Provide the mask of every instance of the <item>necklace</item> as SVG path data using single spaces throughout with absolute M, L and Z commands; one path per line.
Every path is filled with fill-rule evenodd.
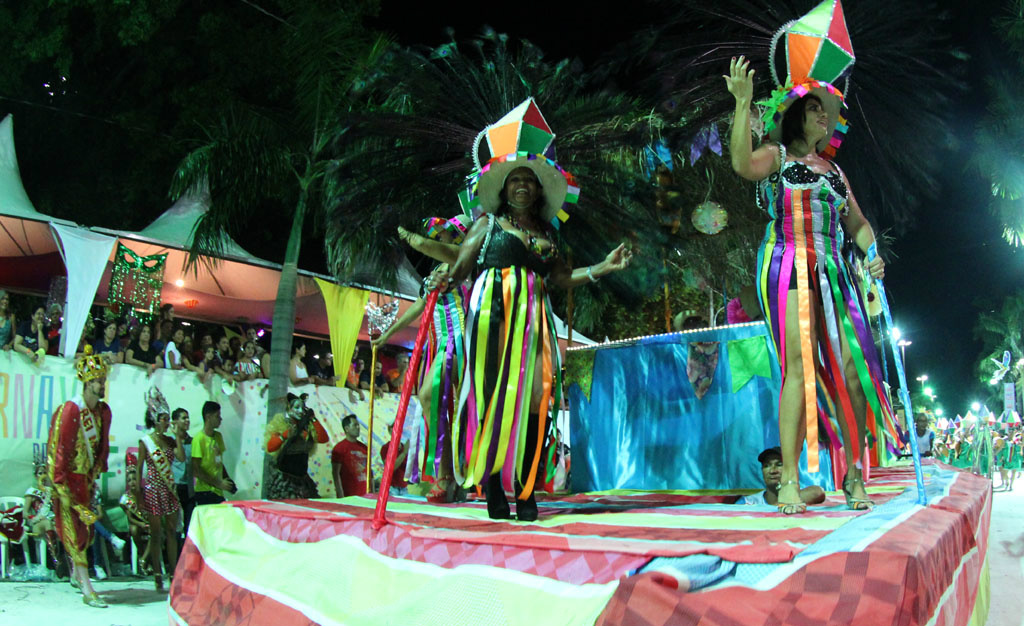
M 549 245 L 547 249 L 543 249 L 540 245 L 535 235 L 528 229 L 522 226 L 514 217 L 510 212 L 506 218 L 512 226 L 526 234 L 527 238 L 526 247 L 529 252 L 545 263 L 550 261 L 558 257 L 558 251 L 555 245 L 549 239 Z

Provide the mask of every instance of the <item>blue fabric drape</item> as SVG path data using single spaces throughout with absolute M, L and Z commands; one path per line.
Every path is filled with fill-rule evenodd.
M 705 489 L 726 490 L 763 488 L 762 474 L 756 456 L 765 448 L 779 445 L 778 422 L 778 401 L 781 379 L 777 363 L 772 358 L 771 379 L 756 375 L 733 394 L 728 341 L 760 336 L 769 350 L 767 330 L 763 324 L 748 324 L 649 337 L 631 343 L 595 347 L 591 394 L 589 402 L 577 384 L 569 385 L 572 489 L 578 492 L 617 489 L 658 490 L 674 489 L 689 490 Z M 710 386 L 702 399 L 697 397 L 686 374 L 690 342 L 720 342 L 717 366 Z M 801 459 L 801 485 L 817 484 L 828 490 L 834 489 L 827 452 L 822 455 L 820 473 L 807 474 L 805 457 Z

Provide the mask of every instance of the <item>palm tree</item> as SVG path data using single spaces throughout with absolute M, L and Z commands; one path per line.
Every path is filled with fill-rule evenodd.
M 674 228 L 666 228 L 656 206 L 657 189 L 652 170 L 646 166 L 645 147 L 661 138 L 682 136 L 687 129 L 696 130 L 694 118 L 676 116 L 671 123 L 649 102 L 627 94 L 574 60 L 548 61 L 537 46 L 488 30 L 475 39 L 431 49 L 409 49 L 391 52 L 386 69 L 366 88 L 381 105 L 374 113 L 356 117 L 337 144 L 339 166 L 328 178 L 344 190 L 330 209 L 327 237 L 328 260 L 337 276 L 357 277 L 360 266 L 389 268 L 394 255 L 400 254 L 393 234 L 398 224 L 414 229 L 425 216 L 458 213 L 457 195 L 473 167 L 474 141 L 480 131 L 526 98 L 533 95 L 555 132 L 558 161 L 578 177 L 584 192 L 560 234 L 576 266 L 596 261 L 623 238 L 641 252 L 630 271 L 575 290 L 576 327 L 605 335 L 632 326 L 631 333 L 663 331 L 663 322 L 648 329 L 637 326 L 635 311 L 662 297 L 667 272 L 679 274 L 679 264 L 697 269 L 698 280 L 720 285 L 727 275 L 738 287 L 749 280 L 762 225 L 754 216 L 753 188 L 735 184 L 724 172 L 729 160 L 709 153 L 695 166 L 688 164 L 691 141 L 679 140 L 670 159 L 676 167 L 670 195 L 687 211 L 710 197 L 730 207 L 730 230 L 712 239 L 696 231 L 685 218 Z M 561 314 L 566 309 L 565 297 L 556 291 L 552 303 Z M 622 315 L 609 315 L 609 309 L 621 309 Z
M 989 384 L 997 367 L 996 363 L 1001 361 L 1005 351 L 1010 353 L 1009 371 L 1004 375 L 1003 382 L 1016 382 L 1018 398 L 1022 394 L 1021 383 L 1023 371 L 1019 361 L 1024 358 L 1024 291 L 1019 291 L 1004 299 L 998 309 L 994 309 L 980 314 L 974 328 L 974 336 L 984 344 L 977 368 L 978 378 L 986 384 L 986 388 L 992 389 L 992 394 L 989 400 L 991 406 L 997 406 L 1002 394 L 998 387 L 994 388 Z
M 320 219 L 332 189 L 323 185 L 324 174 L 334 165 L 326 149 L 359 97 L 362 78 L 374 65 L 389 42 L 364 30 L 360 12 L 345 9 L 342 2 L 294 3 L 293 13 L 276 18 L 281 24 L 279 41 L 262 44 L 280 46 L 282 78 L 290 77 L 290 83 L 266 86 L 281 95 L 273 105 L 236 104 L 204 131 L 203 142 L 184 157 L 174 175 L 170 193 L 175 199 L 196 186 L 209 185 L 211 208 L 198 223 L 189 259 L 194 264 L 201 255 L 216 256 L 224 251 L 225 235 L 252 220 L 260 208 L 290 212 L 292 218 L 273 317 L 267 420 L 283 409 L 289 379 L 288 368 L 294 324 L 298 261 L 306 218 L 311 214 Z
M 949 45 L 948 15 L 928 2 L 896 3 L 889 0 L 846 1 L 843 7 L 857 59 L 848 83 L 839 81 L 849 100 L 851 129 L 837 158 L 854 184 L 859 202 L 870 219 L 885 218 L 898 226 L 911 223 L 915 208 L 939 197 L 941 154 L 951 142 L 950 98 L 960 87 L 955 75 L 963 66 L 963 54 Z M 734 104 L 721 79 L 732 57 L 747 55 L 756 71 L 755 93 L 766 95 L 774 88 L 768 63 L 771 39 L 779 26 L 804 14 L 821 0 L 687 0 L 673 4 L 672 13 L 654 28 L 607 52 L 606 63 L 610 76 L 642 76 L 638 88 L 670 123 L 680 117 L 689 119 L 672 140 L 687 143 L 703 124 L 730 119 Z
M 330 207 L 326 240 L 329 264 L 336 276 L 357 277 L 361 267 L 380 268 L 385 280 L 393 277 L 394 257 L 402 253 L 394 234 L 398 224 L 416 230 L 424 217 L 459 213 L 457 196 L 473 166 L 472 151 L 478 133 L 528 97 L 534 96 L 555 132 L 558 162 L 578 176 L 585 191 L 562 233 L 577 262 L 595 261 L 623 237 L 644 241 L 657 230 L 651 207 L 637 201 L 635 159 L 658 123 L 640 103 L 617 90 L 596 86 L 578 65 L 568 60 L 549 62 L 535 45 L 489 31 L 461 46 L 454 41 L 434 49 L 393 49 L 383 70 L 366 88 L 378 105 L 377 111 L 354 117 L 336 143 L 339 166 L 328 176 L 337 203 Z M 626 291 L 628 280 L 603 282 Z
M 1024 51 L 1024 0 L 1007 0 L 1004 15 L 996 20 L 995 29 L 1000 40 L 1012 54 L 1005 54 L 1000 65 L 987 80 L 989 95 L 987 113 L 976 133 L 977 150 L 973 163 L 991 183 L 990 208 L 1002 224 L 1004 239 L 1013 246 L 1024 246 L 1024 165 L 1019 148 L 1024 140 L 1024 128 L 1019 119 L 1019 104 L 1024 96 L 1024 82 L 1020 79 L 1024 73 L 1024 63 L 1021 56 Z

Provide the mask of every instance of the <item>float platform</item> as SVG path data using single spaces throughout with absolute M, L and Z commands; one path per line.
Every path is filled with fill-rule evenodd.
M 873 468 L 868 490 L 878 506 L 866 513 L 845 510 L 841 493 L 830 493 L 827 502 L 802 515 L 783 517 L 770 508 L 732 504 L 736 495 L 668 492 L 604 492 L 539 498 L 540 519 L 536 523 L 490 522 L 483 502 L 436 506 L 415 498 L 391 498 L 387 524 L 377 532 L 371 527 L 375 501 L 367 497 L 279 502 L 246 501 L 196 508 L 169 598 L 170 623 L 193 626 L 282 624 L 427 625 L 483 624 L 641 626 L 700 624 L 727 626 L 783 624 L 822 625 L 983 626 L 988 612 L 989 585 L 986 555 L 991 507 L 991 482 L 928 460 L 925 465 L 928 505 L 917 505 L 912 467 Z

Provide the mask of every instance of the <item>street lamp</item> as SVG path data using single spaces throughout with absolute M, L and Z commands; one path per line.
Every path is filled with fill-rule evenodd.
M 981 410 L 981 406 L 979 402 L 975 401 L 976 402 L 972 402 L 970 406 L 972 410 L 976 413 Z
M 903 339 L 899 339 L 897 342 L 897 346 L 901 349 L 901 359 L 906 366 L 905 351 L 906 346 L 912 345 L 912 341 L 907 340 Z
M 938 407 L 935 409 L 935 413 L 937 417 L 942 417 L 944 413 L 944 411 L 942 407 Z

